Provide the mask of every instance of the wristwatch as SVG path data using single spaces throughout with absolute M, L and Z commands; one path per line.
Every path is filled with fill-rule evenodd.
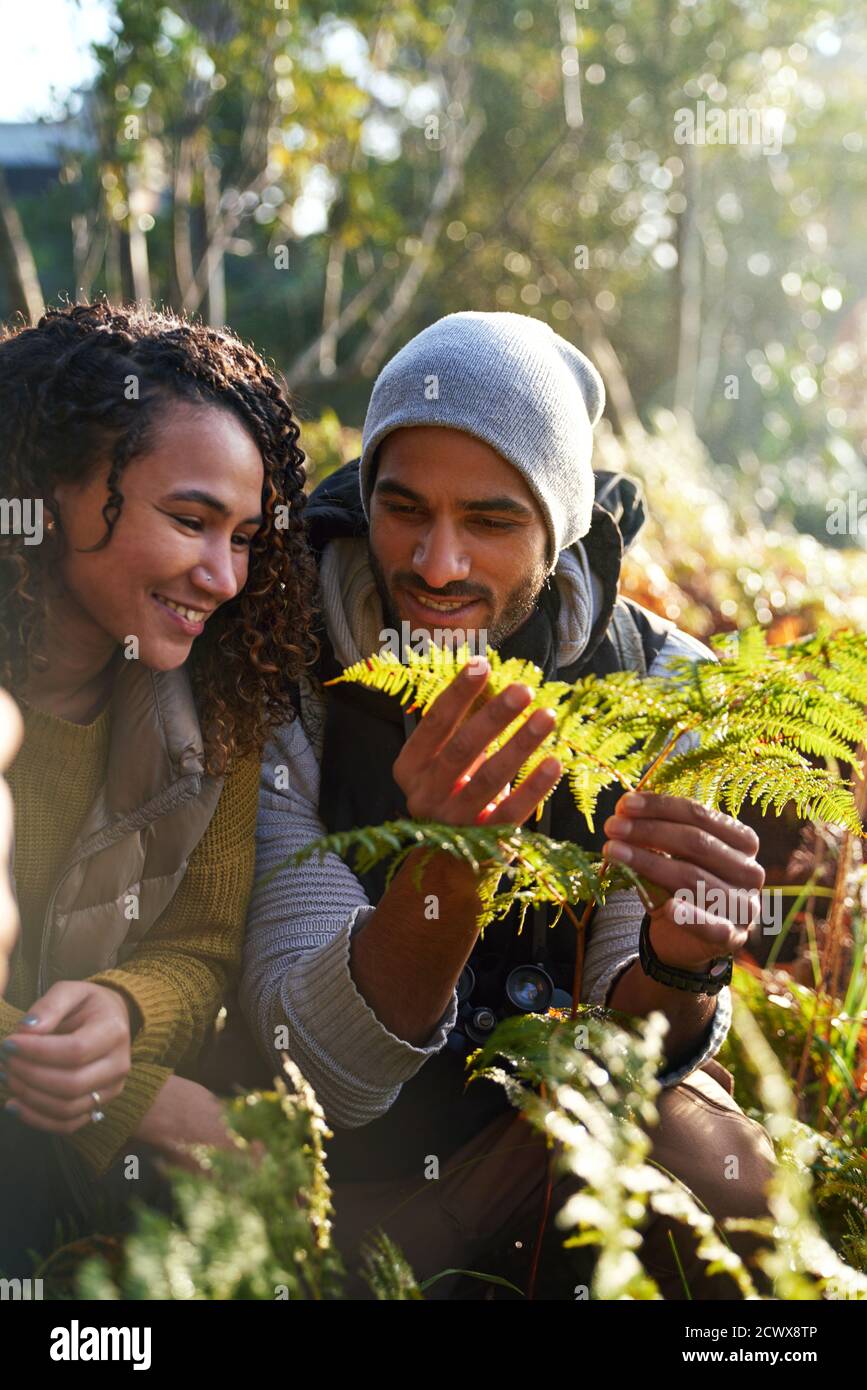
M 713 961 L 706 972 L 695 972 L 668 965 L 661 961 L 654 951 L 650 939 L 650 918 L 646 913 L 641 924 L 639 943 L 639 955 L 640 963 L 645 974 L 663 984 L 677 989 L 704 995 L 717 995 L 724 986 L 731 984 L 733 956 L 721 957 Z

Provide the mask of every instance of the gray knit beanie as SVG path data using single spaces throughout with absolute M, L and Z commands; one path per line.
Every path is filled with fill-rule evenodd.
M 522 474 L 540 506 L 550 534 L 552 567 L 559 553 L 589 531 L 594 494 L 591 463 L 592 431 L 604 407 L 604 386 L 597 370 L 583 354 L 541 321 L 519 314 L 466 311 L 447 315 L 417 335 L 392 358 L 376 379 L 363 429 L 360 483 L 362 504 L 369 519 L 373 458 L 378 445 L 391 431 L 410 426 L 446 426 L 463 431 L 487 443 Z

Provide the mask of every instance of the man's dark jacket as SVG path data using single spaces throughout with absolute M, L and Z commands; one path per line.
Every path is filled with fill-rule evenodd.
M 329 1167 L 334 1180 L 371 1180 L 423 1174 L 426 1157 L 434 1154 L 442 1161 L 509 1106 L 502 1089 L 487 1082 L 475 1082 L 464 1092 L 464 1046 L 447 1046 L 407 1082 L 389 1112 L 361 1129 L 337 1132 L 330 1150 Z M 556 584 L 545 585 L 532 615 L 499 649 L 501 656 L 529 659 L 545 671 L 546 678 L 573 681 L 586 674 L 606 675 L 630 664 L 613 619 L 616 604 L 627 603 L 647 670 L 671 631 L 671 625 L 617 595 L 623 553 L 644 522 L 644 509 L 636 483 L 622 476 L 598 472 L 591 530 L 583 539 L 590 566 L 602 585 L 602 599 L 586 646 L 579 659 L 567 667 L 557 667 L 557 624 L 560 600 Z M 408 732 L 400 702 L 380 693 L 347 684 L 327 689 L 319 810 L 328 833 L 406 816 L 406 801 L 390 772 Z M 514 916 L 489 926 L 469 957 L 477 982 L 472 1003 L 502 1009 L 504 977 L 517 965 L 541 964 L 559 989 L 571 990 L 575 956 L 575 930 L 565 917 L 553 929 L 517 932 Z M 330 540 L 367 535 L 367 523 L 360 500 L 357 459 L 326 479 L 312 494 L 306 513 L 312 543 L 318 559 Z M 545 830 L 557 839 L 569 839 L 598 852 L 603 839 L 600 828 L 620 793 L 615 787 L 600 797 L 593 833 L 577 811 L 567 786 L 562 783 L 548 803 Z M 325 681 L 340 671 L 324 627 L 317 633 L 322 647 L 317 675 Z M 372 904 L 383 896 L 385 869 L 359 876 Z

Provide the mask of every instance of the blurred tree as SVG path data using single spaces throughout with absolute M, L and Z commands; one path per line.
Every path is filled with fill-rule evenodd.
M 674 408 L 729 471 L 724 486 L 742 490 L 766 520 L 780 514 L 825 537 L 828 491 L 864 483 L 865 319 L 853 307 L 867 300 L 867 269 L 848 230 L 867 214 L 862 123 L 867 21 L 842 0 L 754 0 L 750 3 L 614 0 L 565 0 L 533 10 L 520 0 L 464 0 L 424 7 L 412 0 L 354 0 L 337 15 L 321 0 L 178 0 L 171 6 L 115 0 L 116 36 L 96 50 L 101 72 L 87 105 L 94 132 L 94 153 L 69 157 L 63 194 L 73 232 L 74 266 L 69 291 L 157 298 L 235 327 L 279 361 L 309 415 L 328 406 L 353 425 L 361 416 L 372 376 L 401 343 L 441 313 L 468 307 L 532 313 L 587 348 L 606 377 L 611 419 L 622 432 L 660 406 Z M 31 238 L 37 210 L 21 207 Z M 46 289 L 62 276 L 52 257 Z
M 30 245 L 25 235 L 17 208 L 11 197 L 2 168 L 0 168 L 0 264 L 5 272 L 9 314 L 22 314 L 31 322 L 35 321 L 43 311 L 42 293 L 37 270 Z

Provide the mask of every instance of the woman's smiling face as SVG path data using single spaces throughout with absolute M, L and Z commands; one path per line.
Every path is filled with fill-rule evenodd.
M 264 471 L 260 450 L 237 417 L 221 407 L 171 402 L 147 452 L 133 458 L 121 473 L 119 486 L 125 500 L 108 543 L 100 549 L 89 550 L 104 537 L 107 465 L 101 465 L 84 484 L 59 483 L 54 490 L 65 541 L 60 573 L 62 612 L 92 647 L 104 646 L 107 652 L 135 636 L 138 658 L 154 670 L 171 670 L 185 663 L 193 642 L 216 609 L 239 594 L 247 580 L 250 544 L 260 525 Z

